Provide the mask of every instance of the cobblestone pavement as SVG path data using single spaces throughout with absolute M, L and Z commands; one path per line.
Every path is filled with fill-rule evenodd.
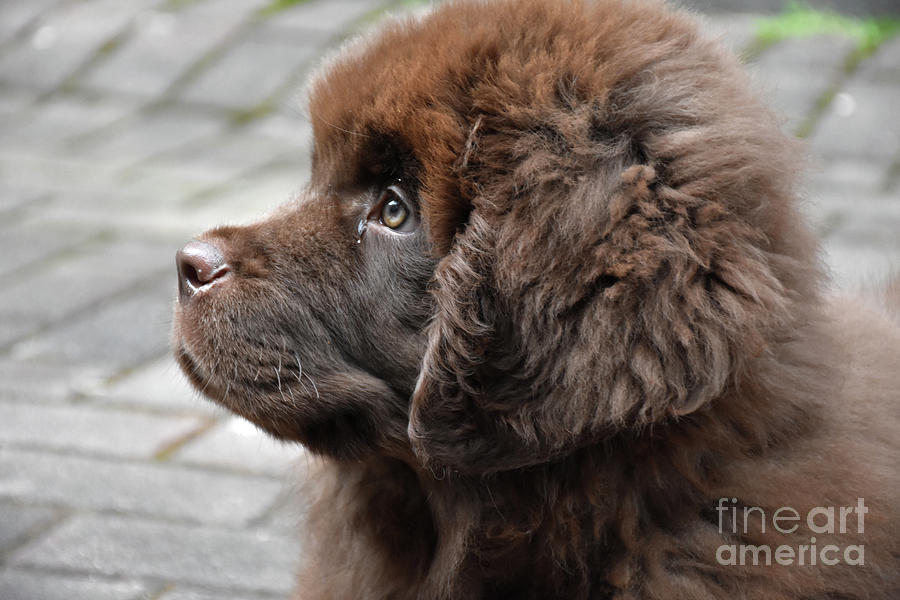
M 0 7 L 0 585 L 2 600 L 110 599 L 217 600 L 285 598 L 290 589 L 297 551 L 294 532 L 300 504 L 291 491 L 308 460 L 299 449 L 268 440 L 247 423 L 220 412 L 188 390 L 167 352 L 174 284 L 173 252 L 193 234 L 214 224 L 247 220 L 288 199 L 306 179 L 309 128 L 296 90 L 320 57 L 354 30 L 380 18 L 385 9 L 404 10 L 407 3 L 358 0 L 308 0 L 274 13 L 264 10 L 269 0 L 3 0 Z M 837 286 L 850 288 L 900 265 L 900 37 L 850 69 L 847 65 L 854 43 L 834 36 L 789 40 L 754 53 L 749 66 L 791 130 L 807 131 L 814 158 L 807 209 L 822 236 Z M 706 23 L 739 52 L 753 47 L 754 16 L 718 13 Z

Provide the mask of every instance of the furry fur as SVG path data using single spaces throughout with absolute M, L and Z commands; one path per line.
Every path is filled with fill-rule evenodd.
M 187 374 L 206 394 L 279 437 L 303 443 L 324 458 L 309 484 L 312 496 L 299 599 L 605 598 L 626 599 L 884 599 L 900 597 L 899 327 L 896 316 L 860 301 L 825 297 L 817 246 L 797 210 L 796 175 L 803 156 L 749 89 L 736 60 L 701 35 L 689 17 L 645 0 L 447 2 L 422 19 L 396 21 L 330 62 L 312 88 L 310 107 L 315 137 L 312 182 L 302 198 L 267 220 L 247 227 L 214 229 L 203 238 L 221 249 L 231 269 L 226 281 L 178 305 L 174 349 Z M 813 535 L 818 547 L 865 545 L 865 565 L 722 565 L 717 555 L 722 545 L 808 546 Z M 862 533 L 852 518 L 844 533 L 777 532 L 770 518 L 781 506 L 805 515 L 815 507 L 856 506 L 860 497 L 868 508 Z M 404 189 L 420 226 L 401 235 L 370 219 L 387 185 Z M 717 505 L 738 506 L 738 531 L 723 527 Z M 752 510 L 744 523 L 743 507 L 765 510 L 766 528 Z

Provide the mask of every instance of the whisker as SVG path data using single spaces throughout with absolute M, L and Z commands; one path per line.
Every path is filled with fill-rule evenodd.
M 205 376 L 199 373 L 197 373 L 195 368 L 195 373 L 199 376 L 204 380 L 204 384 L 200 392 L 201 396 L 205 394 L 206 390 L 212 382 L 214 377 L 214 373 L 218 368 L 221 357 L 217 357 L 213 364 L 212 368 L 210 369 L 209 374 Z
M 292 404 L 296 406 L 297 403 L 290 386 L 287 386 L 287 390 L 288 394 L 291 398 L 292 402 Z
M 338 126 L 328 121 L 316 114 L 312 114 L 313 117 L 327 125 L 339 131 L 355 136 L 367 138 L 371 138 L 372 136 L 359 132 L 345 129 Z
M 237 381 L 237 365 L 235 364 L 233 369 L 234 373 L 233 378 L 226 380 L 226 389 L 222 401 L 223 405 L 227 400 L 231 389 L 232 381 Z
M 282 366 L 280 354 L 278 360 L 278 365 L 275 371 L 279 391 L 283 390 L 282 389 L 282 384 L 280 374 Z
M 312 385 L 316 394 L 316 398 L 320 400 L 320 397 L 319 392 L 315 383 L 311 377 L 307 374 L 308 375 L 305 375 Z
M 283 389 L 279 371 L 280 371 L 280 364 L 279 368 L 275 371 L 277 379 L 278 386 L 278 390 L 283 402 L 287 405 L 287 400 L 285 395 Z

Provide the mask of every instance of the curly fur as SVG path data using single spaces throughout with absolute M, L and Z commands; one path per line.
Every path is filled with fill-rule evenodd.
M 315 135 L 312 181 L 302 200 L 256 226 L 212 230 L 203 238 L 226 247 L 235 276 L 229 285 L 178 309 L 175 352 L 198 388 L 279 437 L 300 441 L 325 458 L 308 490 L 312 496 L 299 597 L 313 599 L 597 598 L 634 599 L 886 599 L 900 596 L 900 560 L 898 403 L 900 331 L 895 311 L 825 295 L 817 245 L 798 211 L 795 185 L 803 154 L 750 90 L 736 60 L 699 32 L 690 17 L 650 1 L 471 0 L 448 2 L 421 19 L 397 20 L 335 58 L 314 83 L 309 106 Z M 862 497 L 869 509 L 863 531 L 818 535 L 818 545 L 865 544 L 865 565 L 725 566 L 715 560 L 721 544 L 809 545 L 809 533 L 782 534 L 751 521 L 738 533 L 720 532 L 715 509 L 720 497 L 772 513 L 780 507 L 853 506 Z M 354 237 L 368 190 L 396 180 L 414 190 L 423 231 L 408 238 Z

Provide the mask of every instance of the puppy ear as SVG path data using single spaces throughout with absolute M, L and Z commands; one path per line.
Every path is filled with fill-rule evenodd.
M 662 184 L 650 165 L 620 167 L 589 181 L 561 178 L 538 181 L 530 191 L 506 198 L 486 194 L 476 199 L 467 226 L 436 270 L 434 293 L 438 313 L 428 329 L 429 341 L 410 411 L 410 434 L 417 453 L 432 468 L 446 468 L 464 473 L 486 473 L 540 463 L 624 429 L 642 427 L 690 413 L 722 394 L 738 377 L 747 361 L 765 350 L 769 334 L 787 317 L 789 298 L 773 270 L 762 230 L 727 209 L 723 200 L 697 198 Z

